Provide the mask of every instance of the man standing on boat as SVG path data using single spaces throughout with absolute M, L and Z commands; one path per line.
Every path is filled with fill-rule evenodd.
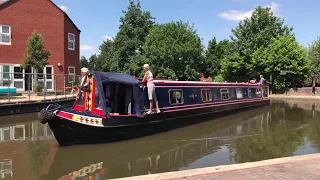
M 150 107 L 148 112 L 146 113 L 151 115 L 153 106 L 153 101 L 155 101 L 156 107 L 156 112 L 159 113 L 160 113 L 160 110 L 158 105 L 158 101 L 156 96 L 155 87 L 153 80 L 153 75 L 149 70 L 149 66 L 148 64 L 144 64 L 144 68 L 145 74 L 143 79 L 142 80 L 143 84 L 144 83 L 146 82 L 148 90 L 148 98 L 150 102 Z
M 259 84 L 266 84 L 266 80 L 264 78 L 262 74 L 260 74 L 260 79 Z
M 87 71 L 88 73 L 88 68 L 84 68 L 86 67 L 82 68 L 81 69 L 81 75 L 82 77 L 80 87 L 82 87 L 84 81 L 86 76 Z

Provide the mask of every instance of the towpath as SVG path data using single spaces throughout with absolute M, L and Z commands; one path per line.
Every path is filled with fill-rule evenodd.
M 30 101 L 38 101 L 49 100 L 53 100 L 69 98 L 75 98 L 76 94 L 75 95 L 71 94 L 66 94 L 68 95 L 60 95 L 54 96 L 56 95 L 44 96 L 30 96 Z M 10 102 L 8 99 L 8 98 L 3 96 L 0 100 L 0 104 L 12 102 L 10 103 L 16 103 L 27 102 L 29 101 L 29 97 L 27 96 L 14 96 L 10 98 Z
M 127 180 L 147 180 L 151 179 L 174 180 L 207 180 L 211 179 L 228 180 L 291 180 L 293 179 L 320 180 L 320 154 L 308 154 L 310 155 L 305 155 L 281 158 L 262 161 L 229 165 L 195 169 L 173 172 L 154 174 L 150 175 L 140 176 L 125 178 L 120 179 Z
M 269 95 L 270 99 L 297 99 L 312 100 L 320 100 L 320 96 L 297 96 L 289 95 L 291 96 L 287 95 L 289 96 L 284 95 L 272 94 L 273 95 Z

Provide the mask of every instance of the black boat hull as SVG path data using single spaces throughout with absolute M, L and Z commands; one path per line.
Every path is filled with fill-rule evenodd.
M 53 132 L 55 137 L 60 145 L 64 146 L 78 144 L 86 144 L 103 143 L 128 139 L 144 136 L 161 132 L 205 121 L 212 118 L 217 115 L 226 115 L 236 111 L 242 111 L 247 108 L 253 109 L 252 108 L 268 105 L 270 101 L 269 99 L 260 99 L 262 100 L 244 102 L 240 104 L 227 104 L 215 107 L 203 108 L 181 111 L 148 115 L 143 118 L 136 118 L 142 122 L 134 124 L 128 124 L 123 126 L 113 127 L 99 127 L 87 125 L 76 122 L 55 116 L 52 120 L 48 121 L 48 124 Z M 208 119 L 204 117 L 210 117 Z

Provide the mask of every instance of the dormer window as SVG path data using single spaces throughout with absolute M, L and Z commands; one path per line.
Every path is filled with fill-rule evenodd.
M 11 27 L 7 25 L 0 25 L 0 44 L 11 45 Z
M 71 50 L 75 50 L 75 35 L 71 33 L 68 33 L 68 49 Z

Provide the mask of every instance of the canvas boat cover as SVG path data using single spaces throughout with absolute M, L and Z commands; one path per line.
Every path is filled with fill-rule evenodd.
M 108 114 L 106 110 L 106 103 L 104 99 L 103 87 L 103 83 L 117 83 L 129 85 L 132 85 L 133 89 L 134 107 L 138 117 L 142 117 L 144 112 L 144 102 L 143 95 L 142 82 L 130 75 L 125 73 L 109 72 L 94 71 L 90 71 L 90 74 L 94 75 L 94 79 L 96 80 L 96 84 L 99 92 L 99 97 L 102 103 L 105 114 Z

